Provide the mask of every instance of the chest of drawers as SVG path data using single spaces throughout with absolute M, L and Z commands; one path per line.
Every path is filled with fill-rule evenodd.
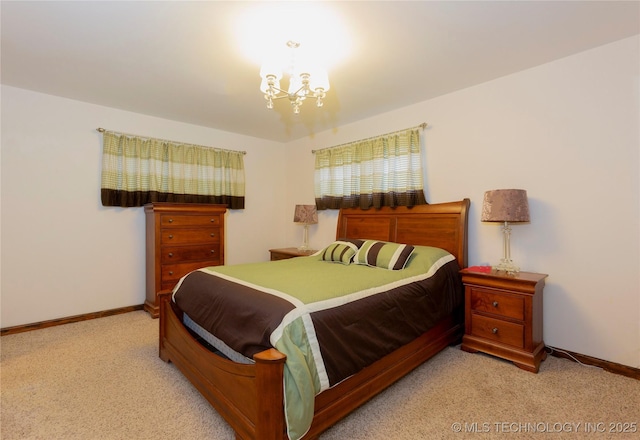
M 464 351 L 473 352 L 480 351 L 509 360 L 519 367 L 528 371 L 537 372 L 541 361 L 546 358 L 542 333 L 542 301 L 544 281 L 548 275 L 526 272 L 511 275 L 501 272 L 483 273 L 464 268 L 461 273 L 465 291 L 465 333 L 461 347 Z
M 146 225 L 146 298 L 144 307 L 154 318 L 159 315 L 157 293 L 163 290 L 172 289 L 180 278 L 189 272 L 203 267 L 224 265 L 224 217 L 226 210 L 226 205 L 162 203 L 151 203 L 144 206 Z

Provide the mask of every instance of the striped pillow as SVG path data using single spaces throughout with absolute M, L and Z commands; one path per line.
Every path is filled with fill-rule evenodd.
M 338 262 L 347 265 L 351 263 L 354 256 L 358 250 L 358 245 L 362 243 L 361 240 L 359 244 L 357 240 L 338 240 L 325 248 L 321 253 L 321 258 L 323 261 Z
M 385 242 L 370 240 L 366 240 L 354 257 L 354 263 L 394 270 L 399 270 L 404 268 L 414 250 L 412 245 Z

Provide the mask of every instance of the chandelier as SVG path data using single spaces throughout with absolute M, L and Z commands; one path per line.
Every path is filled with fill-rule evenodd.
M 315 98 L 317 107 L 322 107 L 325 96 L 330 87 L 326 70 L 315 68 L 306 60 L 298 56 L 300 43 L 288 40 L 287 46 L 290 50 L 290 63 L 283 69 L 282 63 L 275 61 L 263 64 L 260 73 L 262 80 L 260 89 L 264 94 L 268 109 L 273 109 L 273 102 L 287 97 L 292 107 L 294 114 L 300 114 L 300 107 L 306 98 Z M 283 75 L 285 69 L 289 75 L 289 85 L 287 90 L 280 88 L 280 81 Z

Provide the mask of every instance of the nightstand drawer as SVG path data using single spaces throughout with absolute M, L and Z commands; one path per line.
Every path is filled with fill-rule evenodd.
M 520 320 L 524 320 L 524 298 L 521 296 L 502 294 L 487 290 L 471 287 L 471 307 L 472 311 L 479 311 Z
M 499 342 L 505 344 L 520 348 L 524 348 L 524 325 L 500 320 L 474 314 L 471 318 L 471 334 L 475 336 Z

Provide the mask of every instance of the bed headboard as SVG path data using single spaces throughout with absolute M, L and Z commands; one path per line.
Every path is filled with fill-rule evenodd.
M 461 201 L 436 204 L 418 205 L 411 208 L 401 207 L 363 210 L 356 208 L 346 208 L 340 210 L 337 227 L 336 238 L 370 239 L 408 244 L 439 247 L 448 251 L 456 257 L 461 268 L 467 267 L 467 240 L 469 199 L 465 198 Z

